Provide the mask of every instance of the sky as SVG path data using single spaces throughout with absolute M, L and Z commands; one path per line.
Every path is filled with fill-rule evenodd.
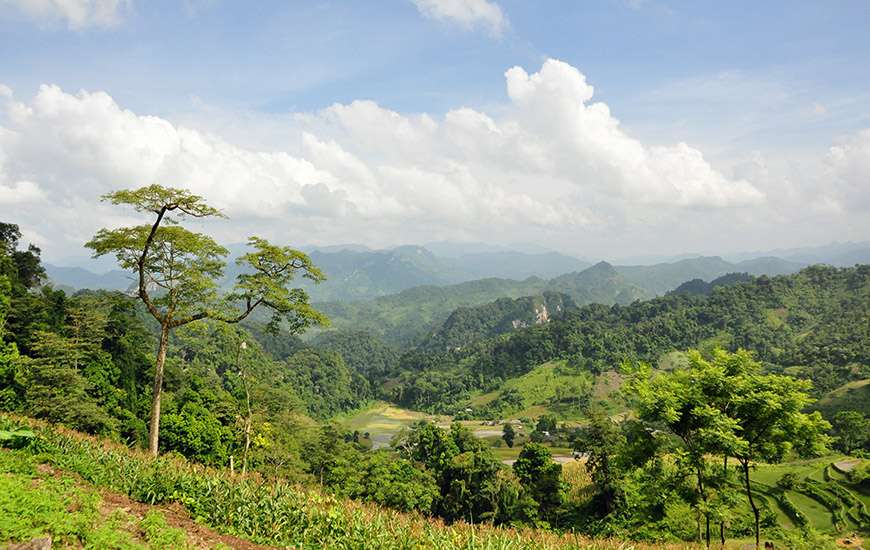
M 540 1 L 519 0 L 233 1 L 221 0 L 0 0 L 0 220 L 20 224 L 25 240 L 42 247 L 44 259 L 57 263 L 79 262 L 89 254 L 82 246 L 99 228 L 144 222 L 145 218 L 98 200 L 109 191 L 154 183 L 192 189 L 230 217 L 195 226 L 228 244 L 255 234 L 293 246 L 359 243 L 376 248 L 444 240 L 532 244 L 588 258 L 687 253 L 721 254 L 870 239 L 870 2 L 863 0 L 749 2 L 634 0 Z

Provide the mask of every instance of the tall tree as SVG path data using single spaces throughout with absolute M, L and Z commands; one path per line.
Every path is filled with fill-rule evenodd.
M 311 325 L 327 323 L 326 318 L 310 306 L 305 290 L 288 287 L 297 274 L 319 283 L 325 278 L 305 254 L 287 247 L 274 246 L 262 238 L 250 237 L 249 244 L 254 250 L 239 257 L 237 262 L 242 268 L 232 292 L 222 298 L 218 292 L 218 281 L 222 277 L 227 251 L 207 235 L 190 231 L 178 225 L 182 220 L 224 217 L 221 212 L 207 204 L 202 198 L 183 189 L 162 187 L 156 184 L 133 190 L 122 190 L 105 195 L 102 199 L 117 205 L 131 206 L 135 211 L 155 216 L 151 224 L 100 230 L 86 246 L 92 249 L 95 257 L 113 253 L 122 268 L 134 272 L 138 278 L 138 296 L 161 327 L 155 365 L 148 448 L 155 457 L 158 453 L 161 400 L 165 361 L 170 332 L 177 327 L 208 318 L 230 323 L 240 322 L 261 306 L 273 312 L 269 325 L 274 330 L 282 323 L 295 332 Z

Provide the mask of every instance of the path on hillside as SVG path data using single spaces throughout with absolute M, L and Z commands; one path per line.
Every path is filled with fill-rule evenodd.
M 108 523 L 113 524 L 115 529 L 129 534 L 133 541 L 146 547 L 154 547 L 142 539 L 144 533 L 136 527 L 151 512 L 159 512 L 169 527 L 184 531 L 189 547 L 198 549 L 229 548 L 237 550 L 277 550 L 275 547 L 257 544 L 234 536 L 222 534 L 193 520 L 185 509 L 178 503 L 166 505 L 151 505 L 135 501 L 127 496 L 94 485 L 84 480 L 80 476 L 45 463 L 36 464 L 31 473 L 13 468 L 3 468 L 7 470 L 0 475 L 35 488 L 51 482 L 71 483 L 83 495 L 92 495 L 100 497 L 96 502 L 97 523 L 90 527 L 77 527 L 87 533 Z M 47 535 L 52 535 L 51 526 L 41 523 L 46 519 L 40 514 L 19 521 L 33 521 L 30 527 Z M 0 460 L 11 457 L 11 451 L 0 449 Z M 78 512 L 77 505 L 70 505 L 75 507 L 68 511 L 72 514 Z M 8 541 L 0 540 L 0 548 L 5 548 Z M 122 523 L 117 521 L 119 514 L 125 519 Z M 50 508 L 51 503 L 43 503 L 41 506 Z M 63 500 L 63 494 L 56 497 Z

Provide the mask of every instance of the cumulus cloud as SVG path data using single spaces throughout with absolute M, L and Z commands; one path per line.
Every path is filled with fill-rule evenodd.
M 508 27 L 508 21 L 499 5 L 489 0 L 412 0 L 419 11 L 425 16 L 430 18 L 452 22 L 466 29 L 481 27 L 488 29 L 493 35 L 499 35 Z
M 534 74 L 516 66 L 505 73 L 508 102 L 493 114 L 462 106 L 441 115 L 399 113 L 371 101 L 356 101 L 280 118 L 287 127 L 284 137 L 272 146 L 251 147 L 198 128 L 191 118 L 186 125 L 125 109 L 105 92 L 70 92 L 46 84 L 30 101 L 19 101 L 8 90 L 0 95 L 0 214 L 48 237 L 45 249 L 77 247 L 101 226 L 131 222 L 115 209 L 97 204 L 97 198 L 108 191 L 154 183 L 188 187 L 225 211 L 234 221 L 223 225 L 224 240 L 239 240 L 251 231 L 293 242 L 360 241 L 376 245 L 455 238 L 534 240 L 556 237 L 564 241 L 621 238 L 636 227 L 667 226 L 686 235 L 707 235 L 682 225 L 718 223 L 717 227 L 786 215 L 775 209 L 786 195 L 790 205 L 806 204 L 808 185 L 788 183 L 762 160 L 732 172 L 713 166 L 698 149 L 684 143 L 647 144 L 629 135 L 605 103 L 594 100 L 595 90 L 575 67 L 550 59 Z M 825 167 L 827 204 L 865 201 L 870 162 L 870 132 L 838 144 L 819 165 Z
M 518 111 L 517 115 L 529 142 L 539 141 L 536 149 L 549 158 L 548 162 L 561 174 L 579 184 L 603 185 L 626 197 L 652 204 L 677 204 L 685 206 L 729 206 L 758 203 L 764 200 L 763 194 L 746 180 L 730 180 L 715 170 L 704 158 L 701 152 L 683 143 L 670 146 L 647 147 L 624 132 L 606 104 L 600 102 L 590 103 L 595 90 L 577 69 L 563 62 L 551 59 L 546 61 L 539 72 L 531 75 L 518 66 L 506 71 L 508 93 Z
M 131 5 L 133 0 L 6 0 L 0 4 L 0 9 L 4 5 L 18 11 L 35 20 L 45 22 L 54 22 L 61 21 L 73 29 L 82 29 L 88 27 L 111 27 L 117 25 Z
M 831 199 L 835 200 L 845 209 L 870 210 L 870 129 L 866 129 L 849 138 L 842 143 L 831 147 L 826 157 L 830 187 L 827 191 Z

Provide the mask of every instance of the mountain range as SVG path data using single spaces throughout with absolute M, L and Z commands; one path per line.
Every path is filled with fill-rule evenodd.
M 776 275 L 792 273 L 811 263 L 828 263 L 834 265 L 851 265 L 858 262 L 870 262 L 870 243 L 833 244 L 826 247 L 782 250 L 782 256 L 742 254 L 729 261 L 718 256 L 699 256 L 648 265 L 618 265 L 613 268 L 622 279 L 618 283 L 596 288 L 589 283 L 603 284 L 599 277 L 587 280 L 594 272 L 583 274 L 592 264 L 586 260 L 552 251 L 519 245 L 515 248 L 477 243 L 436 242 L 425 246 L 410 245 L 375 251 L 362 245 L 349 244 L 324 247 L 305 247 L 315 264 L 327 274 L 327 281 L 318 285 L 302 282 L 314 302 L 342 302 L 370 300 L 395 294 L 420 286 L 442 287 L 492 278 L 513 281 L 496 285 L 523 289 L 519 295 L 514 292 L 494 296 L 488 291 L 472 290 L 487 302 L 499 297 L 529 295 L 548 290 L 564 293 L 581 302 L 627 303 L 634 299 L 663 294 L 692 279 L 711 280 L 728 273 L 737 272 L 759 275 Z M 132 281 L 129 274 L 115 269 L 98 275 L 84 268 L 46 264 L 47 275 L 56 285 L 69 289 L 97 288 L 123 290 L 128 289 Z M 237 267 L 230 261 L 223 286 L 229 287 L 237 274 Z M 230 256 L 235 257 L 244 250 L 244 245 L 230 245 Z M 550 281 L 546 285 L 536 281 L 525 282 L 530 278 Z M 470 303 L 483 303 L 469 298 Z

